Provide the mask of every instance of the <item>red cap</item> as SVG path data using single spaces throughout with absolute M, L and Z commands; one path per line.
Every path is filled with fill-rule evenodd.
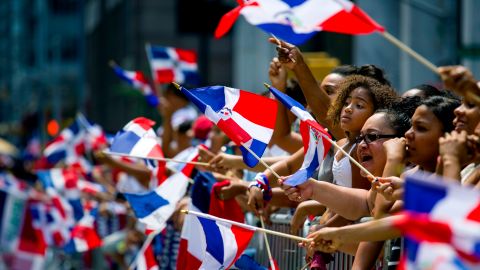
M 213 124 L 206 116 L 202 115 L 203 116 L 198 117 L 193 124 L 193 128 L 194 136 L 195 138 L 203 140 L 207 139 L 208 134 L 212 128 Z

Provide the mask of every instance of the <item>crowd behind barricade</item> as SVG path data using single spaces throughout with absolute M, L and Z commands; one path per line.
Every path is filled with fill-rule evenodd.
M 335 68 L 321 81 L 316 80 L 297 47 L 282 42 L 278 48 L 278 56 L 272 59 L 268 71 L 272 87 L 295 100 L 295 105 L 288 107 L 277 98 L 276 119 L 272 137 L 261 159 L 271 168 L 259 162 L 253 167 L 246 166 L 243 157 L 245 150 L 222 131 L 221 118 L 215 125 L 209 115 L 201 115 L 186 96 L 172 85 L 165 86 L 157 107 L 163 123 L 154 133 L 152 120 L 136 118 L 114 137 L 128 133 L 151 132 L 160 139 L 165 160 L 110 155 L 106 150 L 123 149 L 124 145 L 109 148 L 108 139 L 99 126 L 78 115 L 70 126 L 64 129 L 39 155 L 23 159 L 10 153 L 2 153 L 0 181 L 0 269 L 127 269 L 132 265 L 140 269 L 189 269 L 199 258 L 194 249 L 185 251 L 189 234 L 184 223 L 187 215 L 180 210 L 189 209 L 256 226 L 262 218 L 268 223 L 271 214 L 280 211 L 292 213 L 290 232 L 296 235 L 308 224 L 307 240 L 299 244 L 305 253 L 305 263 L 311 269 L 325 269 L 332 259 L 331 252 L 340 251 L 354 256 L 352 269 L 371 269 L 382 256 L 385 241 L 390 240 L 392 251 L 388 268 L 395 269 L 401 259 L 403 228 L 405 201 L 405 178 L 421 171 L 443 177 L 439 181 L 455 182 L 471 190 L 480 189 L 479 147 L 480 125 L 480 86 L 469 70 L 461 66 L 440 67 L 438 71 L 443 82 L 441 89 L 428 85 L 421 85 L 408 89 L 394 89 L 381 68 L 373 65 L 354 66 L 346 65 Z M 150 213 L 163 206 L 151 203 L 156 195 L 166 198 L 177 191 L 164 189 L 179 172 L 188 183 L 168 213 L 153 220 L 159 224 L 152 229 Z M 318 153 L 312 154 L 302 130 L 309 116 L 327 131 L 317 139 L 324 142 L 323 157 Z M 246 249 L 231 266 L 241 269 L 267 269 L 269 265 L 259 265 L 253 249 Z M 459 252 L 458 261 L 467 268 L 480 261 L 478 247 L 476 253 Z M 292 185 L 293 176 L 302 170 L 311 177 Z M 303 120 L 297 115 L 299 107 L 306 107 L 310 115 Z M 478 205 L 469 217 L 478 224 L 479 216 Z M 143 209 L 130 204 L 131 200 L 142 200 Z M 372 221 L 357 223 L 362 217 L 373 217 Z M 287 79 L 287 70 L 293 71 L 295 79 Z M 144 245 L 150 234 L 155 235 L 149 244 Z M 327 142 L 322 136 L 328 136 L 335 144 Z M 313 169 L 311 165 L 317 159 L 321 161 Z M 173 181 L 172 188 L 182 185 Z M 272 251 L 280 247 L 271 244 Z M 275 99 L 268 91 L 265 96 Z M 164 200 L 166 206 L 173 201 Z M 468 212 L 457 205 L 459 211 Z

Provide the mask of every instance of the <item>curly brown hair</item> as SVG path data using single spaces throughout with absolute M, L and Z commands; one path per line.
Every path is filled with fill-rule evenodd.
M 352 91 L 360 87 L 368 90 L 373 101 L 374 111 L 380 109 L 389 108 L 398 97 L 398 96 L 393 88 L 387 85 L 382 84 L 376 80 L 371 78 L 359 75 L 352 75 L 347 77 L 339 84 L 338 89 L 339 93 L 334 104 L 330 108 L 328 112 L 328 118 L 331 119 L 334 125 L 338 124 L 340 120 L 340 116 L 345 103 L 348 97 Z

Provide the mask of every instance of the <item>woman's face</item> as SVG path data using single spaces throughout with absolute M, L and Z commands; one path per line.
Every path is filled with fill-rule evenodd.
M 341 112 L 340 119 L 340 127 L 345 131 L 347 131 L 353 134 L 358 133 L 362 128 L 365 122 L 374 112 L 374 108 L 373 101 L 368 90 L 364 88 L 360 87 L 353 90 L 346 99 Z
M 438 141 L 441 136 L 443 136 L 443 124 L 425 105 L 421 105 L 416 110 L 412 118 L 412 127 L 405 133 L 407 157 L 408 161 L 420 166 L 425 170 L 432 172 L 434 171 L 436 163 L 436 159 L 439 153 L 438 151 L 439 147 Z
M 480 108 L 471 103 L 464 99 L 461 105 L 454 110 L 455 118 L 452 123 L 455 125 L 455 130 L 459 132 L 465 130 L 469 134 L 473 134 L 477 125 L 480 121 Z
M 325 91 L 329 97 L 330 99 L 330 103 L 333 104 L 338 94 L 338 85 L 344 78 L 343 76 L 335 73 L 330 73 L 324 78 L 320 84 L 320 86 L 321 90 Z
M 361 165 L 374 175 L 382 175 L 384 167 L 386 163 L 386 155 L 382 144 L 390 138 L 378 138 L 372 141 L 373 140 L 368 138 L 376 138 L 370 135 L 396 135 L 395 129 L 391 128 L 386 116 L 385 113 L 376 113 L 369 117 L 363 126 L 359 137 L 364 139 L 358 142 L 357 155 Z M 362 176 L 366 177 L 365 173 L 361 171 Z M 366 134 L 368 137 L 364 138 Z

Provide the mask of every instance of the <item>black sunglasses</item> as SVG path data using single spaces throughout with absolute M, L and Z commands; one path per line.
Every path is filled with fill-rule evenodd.
M 386 138 L 395 138 L 400 136 L 392 134 L 388 135 L 384 135 L 372 133 L 368 133 L 366 134 L 357 136 L 356 141 L 356 143 L 359 143 L 364 140 L 367 144 L 368 144 L 379 139 Z

